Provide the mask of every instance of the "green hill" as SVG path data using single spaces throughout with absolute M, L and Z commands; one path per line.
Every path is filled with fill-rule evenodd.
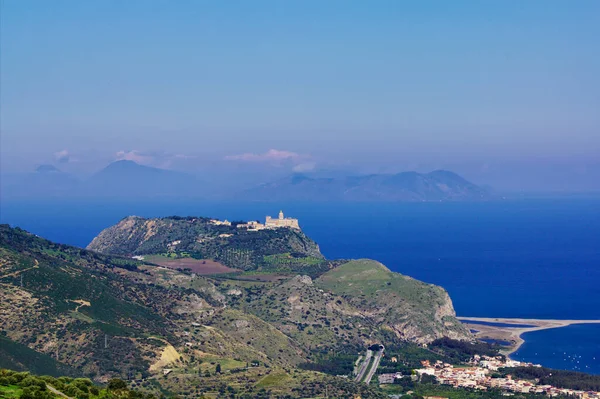
M 58 362 L 50 356 L 36 351 L 24 345 L 13 341 L 3 336 L 0 336 L 0 368 L 11 369 L 19 371 L 29 371 L 36 374 L 50 375 L 56 377 L 66 375 L 77 375 L 77 372 L 64 364 Z
M 186 226 L 197 232 L 194 220 L 179 218 L 160 219 L 154 239 L 139 239 L 141 226 L 151 232 L 152 220 L 127 218 L 119 224 L 133 225 L 133 229 L 112 228 L 110 247 L 106 238 L 94 240 L 94 248 L 119 248 L 108 255 L 50 242 L 20 229 L 0 224 L 0 330 L 2 366 L 54 375 L 80 375 L 103 381 L 116 377 L 123 378 L 152 392 L 176 393 L 187 398 L 199 396 L 200 392 L 213 392 L 224 384 L 251 397 L 269 397 L 269 390 L 283 396 L 314 397 L 322 394 L 325 380 L 334 387 L 366 397 L 381 397 L 370 388 L 309 370 L 321 369 L 310 365 L 336 354 L 351 364 L 356 354 L 372 343 L 381 342 L 399 347 L 408 342 L 430 342 L 442 336 L 470 339 L 470 335 L 456 321 L 450 300 L 444 290 L 392 272 L 377 262 L 365 260 L 347 262 L 324 260 L 314 243 L 300 232 L 288 229 L 259 232 L 238 232 L 237 238 L 224 244 L 242 248 L 242 241 L 260 263 L 248 267 L 248 272 L 209 277 L 145 263 L 113 253 L 146 253 L 141 248 L 155 248 L 159 254 L 174 237 L 182 241 L 193 233 L 179 231 Z M 178 232 L 167 233 L 170 222 Z M 213 229 L 203 218 L 202 228 Z M 251 244 L 245 234 L 253 234 Z M 174 256 L 186 256 L 183 250 Z
M 104 230 L 88 245 L 87 249 L 100 253 L 120 255 L 146 255 L 170 253 L 179 256 L 188 256 L 199 259 L 212 259 L 220 262 L 227 266 L 240 269 L 251 270 L 262 268 L 272 269 L 287 265 L 290 271 L 296 266 L 325 264 L 324 259 L 316 243 L 299 230 L 286 228 L 251 231 L 231 225 L 214 225 L 209 218 L 193 217 L 174 217 L 147 219 L 131 216 L 122 220 L 117 224 Z M 285 254 L 296 261 L 283 264 L 271 256 Z
M 320 276 L 316 283 L 318 287 L 342 297 L 351 305 L 367 311 L 374 324 L 386 326 L 402 339 L 420 343 L 427 343 L 443 336 L 462 340 L 470 335 L 467 329 L 458 321 L 449 296 L 443 288 L 416 280 L 398 273 L 392 272 L 379 262 L 362 259 L 348 262 Z

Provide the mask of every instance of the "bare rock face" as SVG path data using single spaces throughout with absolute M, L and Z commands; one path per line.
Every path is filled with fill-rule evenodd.
M 133 253 L 135 247 L 139 245 L 144 241 L 152 237 L 154 226 L 151 224 L 147 225 L 145 219 L 134 216 L 129 216 L 110 228 L 104 230 L 88 245 L 87 249 L 97 252 L 104 253 L 110 253 L 114 242 L 121 242 L 119 250 L 114 253 L 124 254 Z
M 311 276 L 303 275 L 302 276 L 298 276 L 294 277 L 294 281 L 304 285 L 312 285 L 313 283 L 311 278 L 309 277 Z
M 250 323 L 246 320 L 235 320 L 233 324 L 234 324 L 235 328 L 239 330 L 240 329 L 245 329 L 249 327 L 250 325 Z

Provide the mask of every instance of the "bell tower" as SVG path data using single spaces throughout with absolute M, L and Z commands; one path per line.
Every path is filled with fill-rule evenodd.
M 280 210 L 279 215 L 279 220 L 283 220 L 284 219 L 284 215 L 282 210 Z

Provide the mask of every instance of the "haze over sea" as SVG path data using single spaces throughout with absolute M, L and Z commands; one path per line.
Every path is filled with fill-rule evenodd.
M 303 230 L 320 245 L 322 252 L 329 258 L 371 258 L 380 261 L 393 270 L 427 282 L 443 286 L 450 294 L 458 315 L 466 316 L 565 319 L 600 319 L 600 199 L 537 199 L 478 203 L 348 203 L 288 204 L 178 201 L 162 202 L 145 201 L 112 203 L 24 202 L 2 202 L 0 210 L 0 221 L 21 227 L 53 241 L 85 247 L 98 232 L 128 215 L 151 216 L 186 215 L 208 216 L 232 220 L 264 219 L 266 214 L 275 215 L 281 207 L 287 215 L 299 218 Z M 524 336 L 526 342 L 513 357 L 519 360 L 533 361 L 549 367 L 578 370 L 600 374 L 600 325 L 577 325 L 558 329 L 529 333 Z

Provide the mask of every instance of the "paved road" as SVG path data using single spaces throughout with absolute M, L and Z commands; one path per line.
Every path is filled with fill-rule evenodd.
M 361 363 L 363 356 L 361 355 L 360 354 L 358 358 L 355 362 L 353 370 L 353 375 L 357 375 L 358 373 L 358 369 L 362 362 Z
M 373 353 L 371 350 L 367 350 L 367 354 L 365 358 L 361 364 L 357 375 L 355 379 L 356 382 L 360 382 L 362 380 L 365 373 L 370 362 Z
M 364 381 L 367 385 L 370 384 L 371 381 L 378 367 L 380 362 L 383 355 L 384 350 L 382 347 L 382 349 L 377 352 L 376 352 L 374 360 L 371 368 L 367 374 L 367 375 Z

